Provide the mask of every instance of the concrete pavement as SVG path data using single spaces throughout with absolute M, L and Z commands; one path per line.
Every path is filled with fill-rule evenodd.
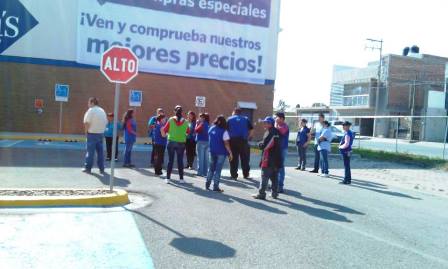
M 352 186 L 339 185 L 336 178 L 325 179 L 306 172 L 300 172 L 293 169 L 294 159 L 288 164 L 286 184 L 287 193 L 278 200 L 259 201 L 251 199 L 250 194 L 256 192 L 260 172 L 256 168 L 252 172 L 253 179 L 234 182 L 224 178 L 222 188 L 226 191 L 222 194 L 204 191 L 204 179 L 195 177 L 193 171 L 187 171 L 186 184 L 166 184 L 148 168 L 149 156 L 146 152 L 135 152 L 134 157 L 138 169 L 121 169 L 117 170 L 118 184 L 126 189 L 150 195 L 154 200 L 151 206 L 138 209 L 129 209 L 152 257 L 155 268 L 448 268 L 448 259 L 446 253 L 448 246 L 448 200 L 445 198 L 362 179 L 354 180 Z M 108 186 L 108 178 L 95 174 L 90 176 L 80 173 L 83 151 L 71 150 L 3 148 L 0 152 L 0 171 L 3 186 L 8 187 L 25 185 L 55 187 L 65 186 L 88 187 Z M 119 220 L 109 220 L 111 226 L 119 225 Z M 8 211 L 0 210 L 2 217 L 10 215 Z M 224 172 L 224 177 L 230 176 L 227 167 Z M 253 167 L 257 160 L 253 157 Z

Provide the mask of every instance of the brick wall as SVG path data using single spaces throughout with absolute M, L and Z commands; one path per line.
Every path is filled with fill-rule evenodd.
M 87 101 L 89 97 L 94 96 L 100 98 L 100 105 L 108 112 L 113 112 L 114 86 L 105 79 L 99 70 L 78 68 L 12 63 L 1 62 L 0 69 L 0 131 L 27 132 L 57 133 L 59 124 L 59 103 L 54 101 L 54 86 L 57 82 L 70 85 L 70 95 L 69 102 L 63 104 L 63 133 L 72 134 L 83 134 L 82 118 L 87 108 Z M 190 110 L 198 111 L 194 106 L 195 96 L 207 96 L 207 110 L 213 119 L 218 114 L 230 115 L 234 106 L 239 101 L 255 102 L 259 108 L 254 113 L 254 121 L 272 113 L 273 101 L 273 85 L 258 85 L 181 77 L 150 74 L 143 73 L 127 85 L 123 85 L 121 89 L 120 106 L 120 118 L 128 106 L 129 89 L 138 89 L 143 91 L 143 105 L 136 110 L 139 136 L 146 136 L 146 124 L 149 117 L 154 114 L 157 107 L 163 107 L 167 112 L 171 112 L 175 105 L 182 105 L 185 111 Z M 35 98 L 44 98 L 44 113 L 39 115 L 35 112 L 34 105 Z M 256 134 L 259 138 L 263 131 L 260 126 L 256 126 Z

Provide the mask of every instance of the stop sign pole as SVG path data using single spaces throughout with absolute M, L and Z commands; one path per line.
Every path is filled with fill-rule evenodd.
M 132 51 L 128 47 L 113 46 L 102 54 L 101 65 L 101 71 L 103 74 L 110 82 L 115 83 L 114 113 L 113 128 L 113 138 L 111 162 L 110 183 L 110 192 L 113 192 L 114 180 L 115 160 L 117 140 L 116 141 L 117 133 L 118 112 L 120 93 L 120 88 L 121 84 L 126 84 L 135 77 L 138 75 L 138 59 Z

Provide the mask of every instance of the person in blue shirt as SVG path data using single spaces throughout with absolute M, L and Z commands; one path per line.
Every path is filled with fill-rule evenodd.
M 166 118 L 163 112 L 164 111 L 161 111 L 156 119 L 154 123 L 154 127 L 152 131 L 153 133 L 153 140 L 154 164 L 154 170 L 156 175 L 160 176 L 164 173 L 162 173 L 162 169 L 164 161 L 164 157 L 167 143 L 167 138 L 163 136 L 162 137 L 161 129 L 165 126 L 166 122 Z
M 107 118 L 108 118 L 108 122 L 106 126 L 106 129 L 104 133 L 105 138 L 106 142 L 106 153 L 107 151 L 106 161 L 110 161 L 112 156 L 113 133 L 113 124 L 114 114 L 112 113 L 108 113 Z M 115 157 L 115 161 L 118 161 L 118 157 L 119 133 L 122 129 L 122 124 L 119 122 L 117 122 L 117 133 L 116 140 Z
M 320 154 L 321 172 L 322 172 L 321 176 L 324 177 L 328 178 L 329 176 L 329 170 L 328 155 L 331 151 L 331 141 L 333 136 L 330 128 L 330 125 L 328 121 L 324 121 L 323 123 L 323 127 L 321 131 L 321 133 L 318 139 L 318 150 Z
M 232 179 L 237 180 L 238 176 L 238 171 L 239 161 L 241 158 L 241 165 L 243 173 L 243 177 L 246 179 L 249 178 L 250 166 L 249 164 L 250 160 L 250 147 L 248 141 L 252 138 L 253 134 L 253 125 L 247 117 L 241 115 L 242 111 L 240 108 L 235 108 L 232 116 L 227 119 L 227 126 L 230 138 L 230 146 L 232 151 L 233 157 L 232 161 L 230 163 L 230 171 Z
M 345 172 L 344 179 L 341 184 L 351 184 L 351 175 L 350 160 L 354 138 L 354 133 L 350 130 L 351 124 L 350 122 L 346 121 L 343 124 L 343 128 L 345 132 L 344 136 L 340 143 L 339 149 L 342 156 L 343 157 L 344 167 Z
M 125 143 L 125 147 L 124 162 L 123 167 L 126 167 L 131 168 L 136 166 L 132 164 L 131 159 L 131 154 L 133 146 L 136 141 L 137 134 L 136 123 L 134 116 L 134 110 L 132 109 L 128 109 L 128 111 L 124 114 L 123 121 L 124 137 Z
M 155 123 L 158 116 L 159 117 L 162 113 L 164 116 L 164 111 L 162 108 L 158 108 L 156 111 L 156 115 L 151 117 L 148 121 L 148 135 L 151 140 L 151 144 L 153 145 L 154 137 L 153 131 L 155 127 Z M 155 152 L 152 148 L 151 153 L 151 159 L 150 164 L 153 165 L 154 165 L 154 158 Z
M 225 117 L 221 115 L 216 118 L 213 126 L 209 129 L 208 133 L 209 137 L 209 144 L 210 152 L 209 156 L 210 166 L 208 172 L 205 189 L 209 190 L 213 179 L 213 191 L 220 192 L 224 191 L 218 187 L 220 182 L 222 168 L 226 158 L 228 156 L 230 161 L 232 161 L 232 154 L 229 142 L 230 138 L 228 131 L 226 129 L 227 125 Z
M 281 166 L 279 170 L 278 181 L 279 186 L 278 187 L 278 193 L 284 193 L 285 166 L 287 164 L 285 164 L 288 152 L 289 136 L 289 128 L 285 121 L 285 114 L 282 112 L 277 112 L 275 116 L 275 128 L 278 130 L 280 138 L 279 141 L 280 145 L 280 149 L 281 155 L 280 154 L 281 162 Z
M 307 148 L 311 140 L 311 137 L 310 130 L 307 126 L 307 120 L 303 118 L 300 122 L 300 128 L 297 134 L 296 143 L 297 148 L 299 157 L 298 165 L 296 169 L 297 170 L 305 171 L 306 165 L 306 154 Z
M 319 172 L 320 158 L 320 153 L 318 149 L 319 142 L 319 138 L 320 138 L 323 126 L 323 121 L 324 123 L 325 117 L 323 113 L 319 114 L 318 122 L 314 124 L 314 129 L 313 127 L 312 133 L 314 136 L 314 162 L 314 169 L 309 172 L 313 173 L 317 173 Z
M 195 132 L 196 141 L 197 161 L 197 176 L 207 177 L 208 165 L 209 137 L 208 133 L 209 129 L 209 122 L 210 118 L 208 113 L 202 113 L 199 115 L 199 119 L 196 125 Z
M 186 142 L 186 155 L 187 163 L 186 168 L 189 169 L 193 169 L 194 160 L 196 155 L 196 141 L 195 137 L 196 117 L 196 113 L 190 110 L 187 114 L 188 123 L 189 125 L 188 129 L 189 129 Z

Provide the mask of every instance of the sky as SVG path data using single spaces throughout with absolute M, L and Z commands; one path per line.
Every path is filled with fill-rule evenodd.
M 402 0 L 282 0 L 281 5 L 279 42 L 277 64 L 277 73 L 275 89 L 275 106 L 281 98 L 293 108 L 299 103 L 301 107 L 310 106 L 314 103 L 322 103 L 329 104 L 333 64 L 363 67 L 370 61 L 377 61 L 380 53 L 364 48 L 368 44 L 365 38 L 383 39 L 383 54 L 401 54 L 404 47 L 415 45 L 419 46 L 421 53 L 448 57 L 448 36 L 446 32 L 448 17 L 448 1 L 442 0 L 408 1 Z

